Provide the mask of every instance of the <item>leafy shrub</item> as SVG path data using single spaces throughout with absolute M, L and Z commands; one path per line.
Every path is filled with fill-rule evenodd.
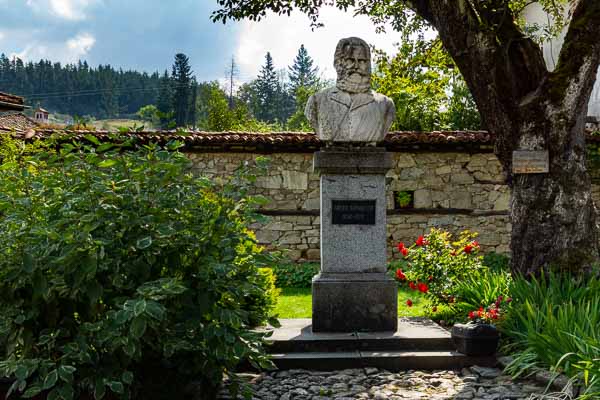
M 97 144 L 97 148 L 76 144 L 63 146 L 58 154 L 45 150 L 31 156 L 25 149 L 16 157 L 5 159 L 0 172 L 0 306 L 6 320 L 6 358 L 0 362 L 0 374 L 15 380 L 10 390 L 28 397 L 44 392 L 50 399 L 71 399 L 91 393 L 97 400 L 105 397 L 178 398 L 193 379 L 202 398 L 211 398 L 225 375 L 235 381 L 234 369 L 243 359 L 260 368 L 270 366 L 262 347 L 263 335 L 248 328 L 267 319 L 273 304 L 272 276 L 257 269 L 276 262 L 258 246 L 252 233 L 245 227 L 256 218 L 253 210 L 258 200 L 247 196 L 248 177 L 241 171 L 230 181 L 221 183 L 188 174 L 189 161 L 178 152 L 149 145 L 138 151 L 119 151 L 119 144 Z
M 499 298 L 504 299 L 508 298 L 510 294 L 509 288 L 512 278 L 509 272 L 500 270 L 492 270 L 485 267 L 473 274 L 465 277 L 464 279 L 457 282 L 455 289 L 457 301 L 456 308 L 459 314 L 465 319 L 469 311 L 475 310 L 481 307 L 485 308 L 497 302 Z
M 600 394 L 600 321 L 600 279 L 573 277 L 569 275 L 550 274 L 536 279 L 515 278 L 510 288 L 513 300 L 508 316 L 501 328 L 503 333 L 510 338 L 510 342 L 506 347 L 506 351 L 516 354 L 514 362 L 506 369 L 515 376 L 527 373 L 534 367 L 555 368 L 571 376 L 579 378 L 581 382 L 587 383 L 585 398 L 597 398 Z
M 285 287 L 296 288 L 307 288 L 312 286 L 312 279 L 320 270 L 320 265 L 312 263 L 299 263 L 297 264 L 292 263 L 288 264 L 273 265 L 273 271 L 276 277 L 276 286 L 281 288 Z
M 509 271 L 510 259 L 507 255 L 499 253 L 493 252 L 488 252 L 483 257 L 483 264 L 487 267 L 493 271 Z
M 462 232 L 458 241 L 452 242 L 452 237 L 450 233 L 434 228 L 425 236 L 420 236 L 412 246 L 406 248 L 403 242 L 398 245 L 398 249 L 403 254 L 404 259 L 391 264 L 390 268 L 399 282 L 423 293 L 428 297 L 435 308 L 438 304 L 455 304 L 457 293 L 456 288 L 458 283 L 471 276 L 478 274 L 482 268 L 482 257 L 478 256 L 479 245 L 473 240 L 477 235 L 468 231 Z
M 251 293 L 246 298 L 242 306 L 242 308 L 249 311 L 249 320 L 250 326 L 259 326 L 269 319 L 268 313 L 275 309 L 281 290 L 276 287 L 276 279 L 272 269 L 264 267 L 266 268 L 259 268 L 258 273 L 257 282 L 262 289 L 262 293 Z

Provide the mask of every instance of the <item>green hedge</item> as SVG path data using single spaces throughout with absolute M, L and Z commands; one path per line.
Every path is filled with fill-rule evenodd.
M 172 144 L 166 150 L 150 144 L 141 149 L 123 151 L 120 144 L 63 145 L 59 152 L 41 150 L 30 154 L 28 145 L 4 139 L 0 172 L 0 298 L 6 347 L 4 360 L 0 362 L 0 374 L 15 380 L 10 390 L 28 398 L 41 392 L 50 400 L 79 398 L 91 393 L 97 400 L 107 396 L 122 398 L 181 398 L 191 386 L 201 398 L 212 398 L 225 375 L 235 381 L 235 367 L 245 360 L 258 367 L 271 365 L 263 350 L 263 335 L 252 332 L 250 327 L 267 321 L 274 306 L 273 276 L 259 268 L 277 263 L 259 247 L 247 226 L 257 218 L 253 211 L 258 200 L 246 195 L 253 177 L 241 171 L 230 181 L 220 182 L 188 174 L 190 163 Z
M 272 267 L 276 278 L 276 286 L 280 288 L 307 288 L 311 287 L 313 277 L 320 272 L 320 265 L 312 263 L 300 263 L 296 264 L 291 263 L 287 264 L 275 265 Z

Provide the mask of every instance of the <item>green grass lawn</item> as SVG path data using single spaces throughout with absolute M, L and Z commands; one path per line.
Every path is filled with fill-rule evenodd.
M 281 318 L 310 318 L 312 315 L 312 303 L 311 288 L 282 288 L 282 289 L 275 312 Z M 427 307 L 430 302 L 419 292 L 401 288 L 398 292 L 398 314 L 400 317 L 405 316 L 425 316 Z M 412 307 L 408 307 L 405 302 L 410 298 L 413 303 Z

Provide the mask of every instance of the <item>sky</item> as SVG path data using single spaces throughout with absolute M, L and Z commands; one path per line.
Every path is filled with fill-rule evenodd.
M 321 20 L 326 26 L 311 32 L 309 19 L 304 14 L 294 13 L 290 16 L 271 15 L 259 22 L 248 21 L 221 23 L 211 23 L 210 15 L 217 7 L 216 0 L 0 0 L 0 53 L 21 58 L 26 61 L 38 61 L 42 58 L 67 63 L 85 60 L 91 65 L 106 64 L 119 68 L 151 72 L 170 70 L 175 53 L 184 52 L 189 58 L 198 81 L 225 80 L 227 67 L 233 56 L 238 65 L 240 82 L 247 82 L 255 78 L 264 63 L 266 52 L 270 51 L 277 70 L 291 65 L 300 45 L 304 44 L 324 78 L 334 78 L 333 54 L 337 41 L 343 37 L 358 36 L 380 49 L 392 54 L 399 37 L 388 28 L 388 33 L 376 34 L 373 24 L 365 17 L 357 17 L 331 8 L 323 10 Z

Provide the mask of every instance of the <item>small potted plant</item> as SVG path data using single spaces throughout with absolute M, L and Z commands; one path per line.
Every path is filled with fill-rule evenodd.
M 495 303 L 486 308 L 481 307 L 477 310 L 469 312 L 469 322 L 465 324 L 455 324 L 452 329 L 451 336 L 458 352 L 462 353 L 469 356 L 490 356 L 496 353 L 499 341 L 499 333 L 495 325 L 502 317 L 504 311 L 501 305 L 510 303 L 511 299 L 499 296 Z

